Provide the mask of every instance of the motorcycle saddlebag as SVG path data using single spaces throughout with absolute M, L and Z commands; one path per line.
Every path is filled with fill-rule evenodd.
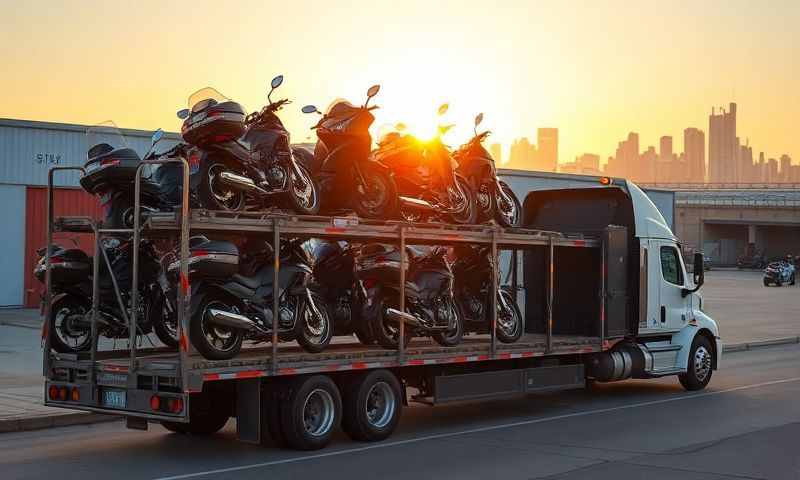
M 190 246 L 189 268 L 190 274 L 194 277 L 227 278 L 239 272 L 239 251 L 235 244 L 227 241 L 215 241 L 202 237 L 192 239 Z M 179 271 L 179 261 L 170 264 L 169 270 L 175 272 Z
M 70 249 L 68 250 L 57 250 L 51 253 L 51 280 L 54 285 L 65 284 L 76 284 L 87 280 L 90 276 L 92 264 L 92 260 L 86 253 L 79 249 Z M 40 282 L 44 283 L 45 279 L 45 264 L 43 256 L 34 271 L 34 275 Z
M 242 106 L 237 102 L 229 101 L 213 104 L 200 111 L 191 113 L 182 126 L 182 137 L 188 144 L 200 146 L 237 139 L 245 133 L 245 121 L 246 115 Z
M 104 144 L 96 146 L 89 150 L 89 159 L 85 165 L 85 175 L 80 179 L 80 183 L 84 190 L 92 194 L 97 194 L 108 189 L 109 186 L 117 184 L 128 184 L 133 185 L 136 171 L 141 161 L 137 153 L 132 148 L 124 148 L 109 150 L 103 148 Z

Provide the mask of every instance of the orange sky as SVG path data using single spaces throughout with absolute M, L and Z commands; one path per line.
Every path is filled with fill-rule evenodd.
M 336 96 L 360 102 L 370 84 L 381 83 L 377 125 L 402 121 L 424 131 L 432 126 L 437 105 L 446 100 L 452 105 L 446 120 L 459 126 L 446 140 L 455 144 L 465 139 L 475 112 L 484 111 L 486 125 L 504 145 L 520 135 L 535 138 L 535 128 L 549 125 L 560 128 L 560 162 L 570 161 L 581 152 L 593 152 L 607 158 L 631 129 L 640 132 L 642 150 L 666 133 L 675 136 L 675 149 L 682 151 L 682 129 L 691 125 L 707 131 L 710 106 L 739 103 L 739 135 L 770 156 L 788 153 L 800 161 L 800 135 L 797 128 L 800 109 L 800 1 L 561 1 L 310 1 L 142 1 L 132 8 L 115 1 L 1 1 L 0 44 L 4 65 L 1 83 L 0 117 L 93 124 L 109 119 L 124 127 L 177 130 L 180 124 L 174 115 L 194 90 L 211 85 L 251 110 L 262 107 L 269 78 L 281 72 L 287 78 L 279 93 L 296 101 L 282 115 L 296 142 L 308 139 L 314 119 L 298 112 L 303 103 L 315 103 L 322 109 Z

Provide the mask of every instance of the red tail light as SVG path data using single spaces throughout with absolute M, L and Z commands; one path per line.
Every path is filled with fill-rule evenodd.
M 71 400 L 76 402 L 81 400 L 80 399 L 80 392 L 78 388 L 76 387 L 72 387 L 70 395 Z
M 106 166 L 117 165 L 121 164 L 119 159 L 109 158 L 110 159 L 105 159 L 100 162 L 100 165 L 105 167 Z
M 170 398 L 168 401 L 168 410 L 172 413 L 177 414 L 182 412 L 184 406 L 182 398 Z
M 64 401 L 68 400 L 67 399 L 68 393 L 67 387 L 63 386 L 59 388 L 58 394 L 59 400 Z
M 193 250 L 190 255 L 190 257 L 194 258 L 195 257 L 201 257 L 208 256 L 209 252 L 206 250 L 199 249 L 197 250 Z
M 55 256 L 50 258 L 50 263 L 51 265 L 56 264 L 60 264 L 65 262 L 64 258 L 62 257 Z
M 150 399 L 150 408 L 154 411 L 159 411 L 161 406 L 160 398 L 159 397 L 154 395 Z
M 48 396 L 50 400 L 55 400 L 58 398 L 59 394 L 59 390 L 57 386 L 55 385 L 50 385 L 49 389 L 48 390 Z

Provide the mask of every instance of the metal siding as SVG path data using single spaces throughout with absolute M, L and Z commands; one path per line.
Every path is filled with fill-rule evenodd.
M 0 120 L 0 184 L 46 185 L 48 168 L 56 164 L 64 166 L 83 166 L 86 160 L 87 145 L 85 132 L 86 126 L 74 125 L 63 125 L 40 122 L 32 122 L 8 120 Z M 151 132 L 122 129 L 123 134 L 128 145 L 142 155 L 149 151 Z M 79 173 L 61 172 L 55 176 L 55 185 L 74 187 L 78 186 Z M 176 133 L 168 133 L 164 141 L 164 148 L 174 145 L 180 139 Z M 59 158 L 44 158 L 49 154 Z
M 23 301 L 23 285 L 25 218 L 25 188 L 21 186 L 0 185 L 0 218 L 3 222 L 2 249 L 0 249 L 0 276 L 3 280 L 0 289 L 0 306 L 20 306 Z
M 37 249 L 45 246 L 46 240 L 46 223 L 47 189 L 42 187 L 28 187 L 25 196 L 27 207 L 21 211 L 27 211 L 25 218 L 24 274 L 25 296 L 25 305 L 31 307 L 38 306 L 42 285 L 33 276 L 33 269 L 39 257 L 36 253 Z M 91 216 L 99 219 L 101 212 L 97 197 L 88 194 L 80 189 L 59 188 L 54 191 L 54 216 Z M 92 256 L 94 251 L 92 234 L 56 233 L 54 237 L 54 241 L 66 247 L 74 247 L 77 241 L 77 246 Z

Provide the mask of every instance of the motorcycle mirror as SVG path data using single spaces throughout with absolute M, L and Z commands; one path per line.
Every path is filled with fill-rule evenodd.
M 443 103 L 445 104 L 440 105 L 437 112 L 439 116 L 443 115 L 447 112 L 449 108 L 449 104 L 447 103 Z
M 151 145 L 154 145 L 160 141 L 164 136 L 164 131 L 160 128 L 159 127 L 153 134 L 151 138 Z
M 400 122 L 399 122 L 395 124 L 394 128 L 399 131 L 405 131 L 407 127 L 404 123 Z
M 187 109 L 182 109 L 177 112 L 177 117 L 182 120 L 188 118 L 189 114 L 189 110 Z
M 271 80 L 271 88 L 274 89 L 278 88 L 283 82 L 283 75 L 278 75 Z
M 475 117 L 474 124 L 474 134 L 477 135 L 477 126 L 482 122 L 483 118 L 483 113 L 481 112 Z
M 320 113 L 315 105 L 306 105 L 301 108 L 302 113 L 308 114 L 313 113 Z
M 367 94 L 368 98 L 374 97 L 378 93 L 380 89 L 380 85 L 377 84 L 372 86 L 368 89 Z

